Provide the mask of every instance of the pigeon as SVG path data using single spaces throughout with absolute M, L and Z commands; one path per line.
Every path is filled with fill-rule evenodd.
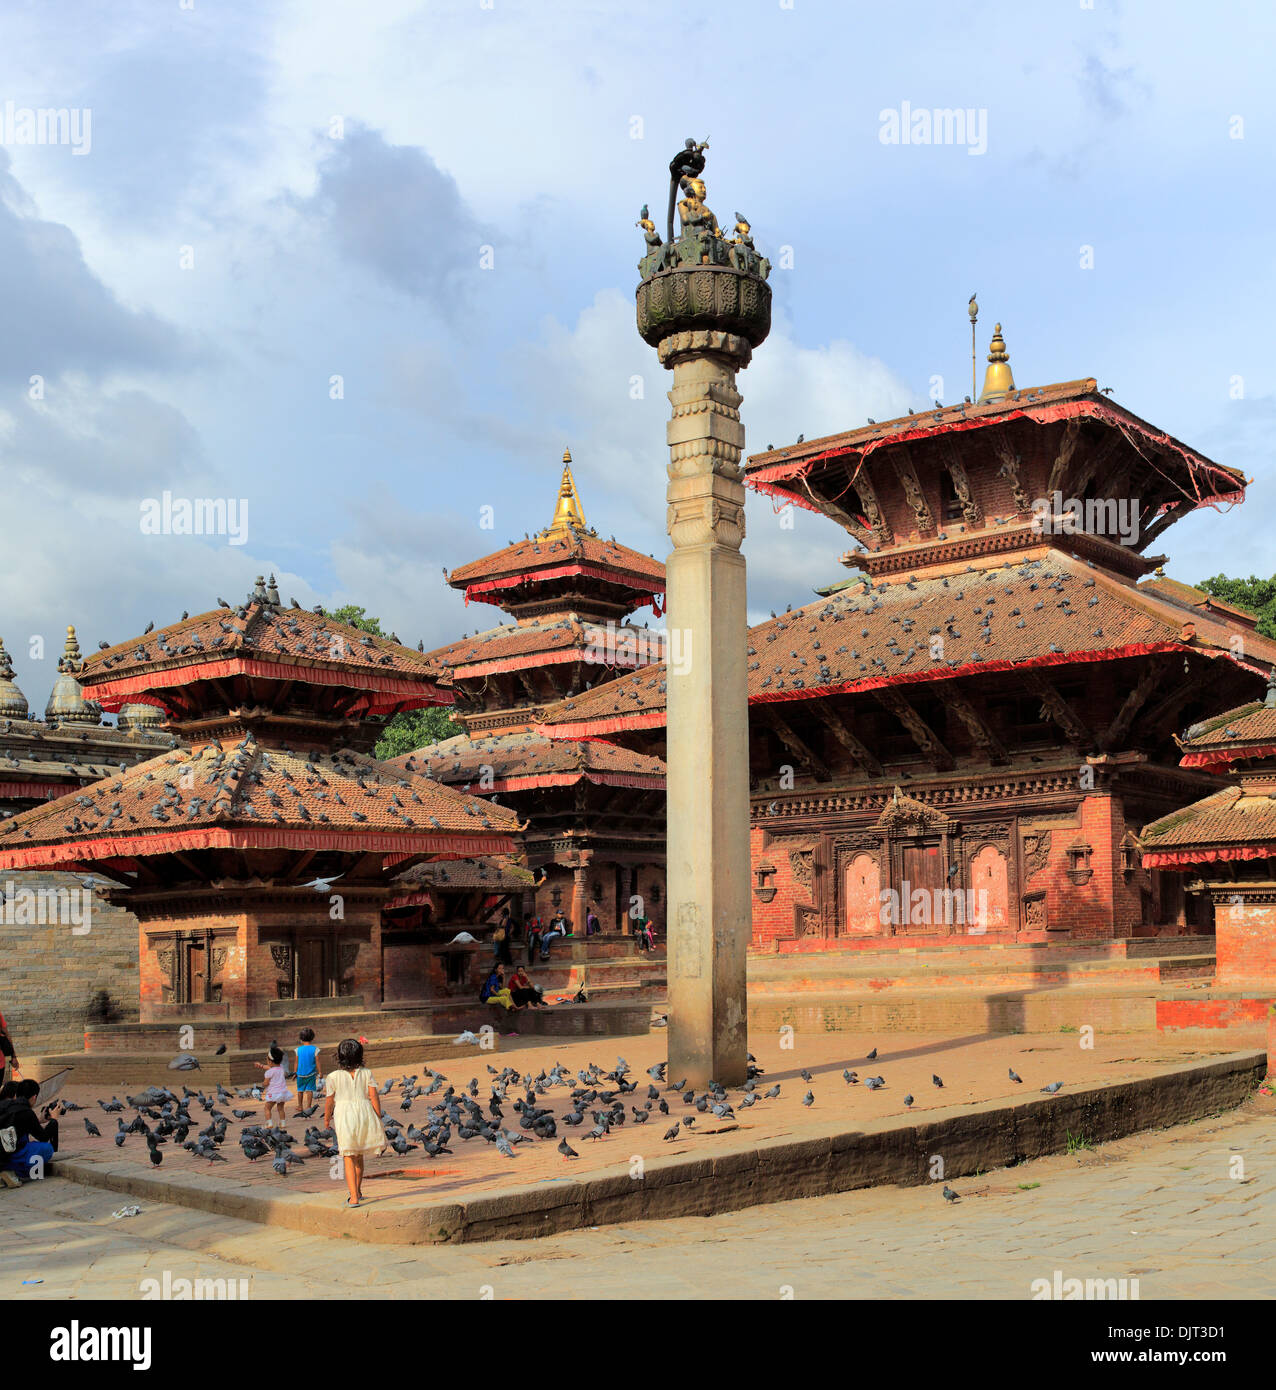
M 96 1137 L 101 1137 L 101 1132 L 91 1120 L 85 1117 L 84 1123 L 87 1134 Z
M 221 1043 L 215 1051 L 214 1055 L 219 1056 L 224 1055 L 227 1049 L 226 1043 Z
M 168 1065 L 168 1069 L 187 1071 L 201 1069 L 197 1058 L 188 1053 L 183 1053 L 174 1058 Z
M 564 1159 L 570 1160 L 579 1158 L 579 1154 L 569 1144 L 564 1137 L 557 1146 L 557 1151 L 562 1155 Z
M 866 1060 L 872 1061 L 877 1059 L 878 1054 L 878 1050 L 875 1046 L 874 1049 L 866 1056 Z
M 1041 1089 L 1042 1093 L 1055 1094 L 1062 1088 L 1064 1083 L 1061 1081 L 1055 1081 L 1050 1083 Z
M 842 1074 L 845 1083 L 849 1085 L 858 1083 L 858 1078 L 856 1073 L 848 1069 L 844 1069 Z
M 946 1184 L 942 1190 L 942 1195 L 947 1202 L 954 1202 L 959 1200 L 960 1195 L 953 1190 Z
M 803 1099 L 802 1104 L 807 1107 L 813 1105 L 814 1101 L 813 1091 L 808 1090 Z
M 941 1078 L 937 1074 L 932 1074 L 932 1082 L 935 1087 L 942 1089 L 944 1084 Z
M 914 1102 L 914 1098 L 910 1093 L 903 1098 L 903 1103 L 906 1108 L 911 1108 Z
M 1016 1073 L 1012 1068 L 1008 1070 L 1009 1079 L 1017 1083 L 1022 1084 L 1022 1078 L 1016 1074 Z
M 664 1141 L 671 1141 L 677 1139 L 681 1131 L 681 1124 L 676 1124 L 664 1133 L 663 1137 Z
M 513 1158 L 517 1156 L 514 1148 L 503 1132 L 498 1132 L 495 1137 L 494 1143 L 498 1151 L 504 1156 L 508 1158 Z
M 764 1098 L 775 1098 L 779 1096 L 781 1088 L 779 1083 L 776 1083 L 764 1093 Z
M 804 1081 L 810 1083 L 812 1079 L 812 1073 L 807 1069 L 804 1068 L 800 1070 L 799 1074 Z

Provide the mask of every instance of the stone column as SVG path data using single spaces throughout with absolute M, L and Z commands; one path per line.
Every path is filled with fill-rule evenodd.
M 582 857 L 582 862 L 575 867 L 573 873 L 573 889 L 570 915 L 573 933 L 581 938 L 585 935 L 588 894 L 587 876 L 589 867 L 588 862 L 584 862 Z
M 668 1077 L 700 1089 L 710 1078 L 730 1087 L 743 1083 L 747 1071 L 746 952 L 750 934 L 746 575 L 741 546 L 744 534 L 744 489 L 739 462 L 745 445 L 735 373 L 749 362 L 752 347 L 744 338 L 722 331 L 692 330 L 672 334 L 659 344 L 660 360 L 673 371 L 672 416 L 666 431 L 670 450 L 667 527 L 674 548 L 666 564 L 668 628 L 667 673 L 667 918 L 670 1011 Z

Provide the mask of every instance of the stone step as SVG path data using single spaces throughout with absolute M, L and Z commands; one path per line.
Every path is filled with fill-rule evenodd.
M 1036 963 L 968 957 L 962 962 L 944 961 L 876 962 L 862 965 L 842 959 L 750 962 L 749 989 L 755 995 L 844 991 L 850 994 L 878 994 L 903 990 L 961 990 L 1022 989 L 1069 985 L 1158 984 L 1164 979 L 1211 978 L 1213 957 L 1177 957 L 1167 964 L 1158 960 L 1053 960 Z
M 748 1015 L 750 1029 L 774 1030 L 784 1026 L 813 1032 L 930 1033 L 957 1036 L 1025 1033 L 1078 1033 L 1084 1025 L 1106 1032 L 1151 1032 L 1157 1027 L 1157 989 L 1058 988 L 1022 991 L 902 991 L 879 997 L 833 993 L 770 994 L 750 997 Z

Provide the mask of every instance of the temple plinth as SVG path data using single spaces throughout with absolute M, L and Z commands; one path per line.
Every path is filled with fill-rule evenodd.
M 746 955 L 750 934 L 746 567 L 741 548 L 745 530 L 743 477 L 739 464 L 745 444 L 735 377 L 770 330 L 770 298 L 765 261 L 754 252 L 747 223 L 737 222 L 737 240 L 728 243 L 703 202 L 704 184 L 696 177 L 683 177 L 682 230 L 677 242 L 653 249 L 640 266 L 637 308 L 639 331 L 672 374 L 667 527 L 673 549 L 666 562 L 668 637 L 667 869 L 668 875 L 669 1077 L 699 1087 L 711 1080 L 739 1086 L 747 1077 Z M 691 144 L 671 165 L 671 184 L 684 161 L 704 163 L 699 150 Z

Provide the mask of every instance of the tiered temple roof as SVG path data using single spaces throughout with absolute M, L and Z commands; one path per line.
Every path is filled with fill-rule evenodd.
M 665 786 L 665 768 L 662 760 L 597 741 L 557 741 L 533 732 L 474 739 L 460 735 L 393 760 L 393 765 L 481 794 L 521 791 L 537 788 L 573 786 L 583 782 L 604 786 L 625 786 L 661 789 Z
M 601 618 L 620 616 L 648 603 L 657 607 L 664 592 L 664 565 L 587 527 L 570 468 L 570 452 L 565 451 L 563 472 L 554 519 L 539 533 L 451 571 L 447 583 L 464 593 L 466 599 L 492 604 L 510 612 L 532 616 L 538 611 L 573 608 Z
M 0 826 L 0 868 L 105 865 L 132 874 L 164 855 L 176 874 L 189 874 L 189 852 L 244 855 L 286 851 L 296 863 L 336 865 L 338 855 L 359 855 L 380 872 L 412 858 L 511 852 L 519 818 L 512 812 L 380 763 L 342 745 L 351 731 L 372 727 L 367 716 L 420 707 L 445 699 L 434 680 L 435 669 L 419 654 L 316 613 L 282 607 L 274 587 L 261 580 L 239 608 L 226 606 L 103 650 L 78 669 L 79 680 L 109 709 L 134 700 L 166 708 L 173 727 L 192 735 L 190 744 L 43 806 L 24 811 Z M 288 741 L 300 727 L 308 737 L 298 746 Z
M 1235 774 L 1239 783 L 1149 824 L 1139 834 L 1145 868 L 1181 868 L 1225 861 L 1276 859 L 1276 674 L 1271 676 L 1265 701 L 1247 704 L 1193 726 L 1179 742 L 1183 751 L 1182 766 Z
M 7 867 L 117 865 L 131 870 L 139 857 L 196 850 L 265 850 L 378 852 L 401 858 L 425 854 L 456 855 L 508 852 L 519 820 L 513 812 L 352 752 L 299 752 L 263 745 L 250 732 L 231 746 L 214 741 L 192 749 L 178 749 L 0 824 L 0 850 Z
M 1036 553 L 923 577 L 859 582 L 750 629 L 748 675 L 750 704 L 793 701 L 994 671 L 1052 667 L 1160 652 L 1239 662 L 1230 641 L 1235 629 L 1216 615 L 1193 611 L 1058 549 L 1039 544 Z M 560 702 L 542 714 L 541 725 L 552 738 L 595 738 L 664 725 L 666 667 L 661 663 Z M 1276 643 L 1256 635 L 1248 636 L 1246 666 L 1261 675 L 1276 661 Z

